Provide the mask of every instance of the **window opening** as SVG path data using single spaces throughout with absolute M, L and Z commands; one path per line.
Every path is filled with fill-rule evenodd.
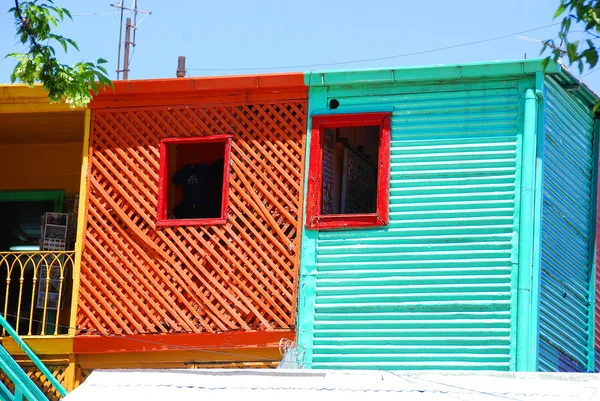
M 378 172 L 379 126 L 368 126 L 366 127 L 355 127 L 325 128 L 324 132 L 322 169 L 323 173 L 322 188 L 323 199 L 321 212 L 323 215 L 338 214 L 376 213 Z
M 366 113 L 362 114 L 341 114 L 316 116 L 312 119 L 306 225 L 310 229 L 325 229 L 384 226 L 388 224 L 389 194 L 390 142 L 390 113 Z
M 199 138 L 171 138 L 163 140 L 161 152 L 161 187 L 163 197 L 159 199 L 159 224 L 166 225 L 203 224 L 215 224 L 224 223 L 226 211 L 226 193 L 228 186 L 226 175 L 230 145 L 230 136 L 215 136 Z

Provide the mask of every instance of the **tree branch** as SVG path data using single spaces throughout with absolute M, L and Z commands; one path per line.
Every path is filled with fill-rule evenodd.
M 11 53 L 6 56 L 17 60 L 16 64 L 11 75 L 11 82 L 19 81 L 31 86 L 39 81 L 48 93 L 48 99 L 53 102 L 60 102 L 65 101 L 73 107 L 85 107 L 92 98 L 92 92 L 97 94 L 100 89 L 106 86 L 113 87 L 106 70 L 101 64 L 107 63 L 105 59 L 99 58 L 96 64 L 82 61 L 71 66 L 59 63 L 56 57 L 52 41 L 58 42 L 66 52 L 68 43 L 78 50 L 76 43 L 72 40 L 52 33 L 52 27 L 56 27 L 58 22 L 63 21 L 63 15 L 71 16 L 68 10 L 54 6 L 51 0 L 40 1 L 34 0 L 13 0 L 15 5 L 14 10 L 15 27 L 20 41 L 26 48 L 22 53 Z
M 23 32 L 25 32 L 29 39 L 32 43 L 34 47 L 39 48 L 40 46 L 37 42 L 34 35 L 31 33 L 29 29 L 27 20 L 23 17 L 20 9 L 20 5 L 18 0 L 15 0 L 15 9 L 19 19 Z

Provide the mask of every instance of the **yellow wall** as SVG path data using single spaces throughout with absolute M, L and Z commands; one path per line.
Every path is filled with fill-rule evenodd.
M 79 192 L 82 155 L 82 143 L 66 143 L 50 144 L 0 144 L 0 190 L 39 189 L 63 189 L 67 192 Z

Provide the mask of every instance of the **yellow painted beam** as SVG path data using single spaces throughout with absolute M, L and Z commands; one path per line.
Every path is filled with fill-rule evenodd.
M 43 86 L 39 84 L 32 87 L 26 85 L 20 84 L 4 84 L 0 86 L 0 100 L 4 102 L 4 101 L 17 98 L 31 98 L 45 99 L 47 96 L 47 91 L 43 89 Z
M 50 104 L 52 103 L 44 103 L 21 103 L 23 102 L 11 104 L 0 103 L 0 114 L 34 113 L 37 112 L 52 112 L 77 111 L 81 111 L 81 109 L 72 109 L 67 105 L 56 103 Z
M 47 98 L 47 93 L 40 84 L 33 87 L 29 87 L 25 85 L 12 85 L 6 84 L 0 86 L 0 114 L 5 113 L 22 113 L 41 112 L 64 111 L 74 110 L 81 111 L 81 109 L 75 109 L 65 102 L 59 102 L 51 103 Z
M 37 355 L 68 355 L 73 353 L 73 338 L 65 336 L 27 336 L 22 338 L 25 342 L 32 350 Z M 5 349 L 12 355 L 25 355 L 17 343 L 11 337 L 3 337 L 1 342 Z
M 69 364 L 68 368 L 64 371 L 64 377 L 65 387 L 69 392 L 75 389 L 78 385 L 77 379 L 78 375 L 75 355 L 69 355 Z
M 76 322 L 78 298 L 80 281 L 80 274 L 82 254 L 84 242 L 86 216 L 87 210 L 86 206 L 87 202 L 87 187 L 88 165 L 88 159 L 91 123 L 91 110 L 85 109 L 84 131 L 83 150 L 81 170 L 79 199 L 77 228 L 75 250 L 75 259 L 73 271 L 73 285 L 72 294 L 71 313 L 69 326 L 69 335 L 75 335 L 76 329 Z

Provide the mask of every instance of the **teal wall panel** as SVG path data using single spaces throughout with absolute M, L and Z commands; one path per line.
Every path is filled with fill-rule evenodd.
M 390 223 L 388 227 L 375 229 L 303 232 L 298 343 L 308 349 L 306 366 L 314 368 L 445 369 L 476 369 L 515 370 L 519 198 L 524 90 L 534 85 L 533 79 L 501 79 L 414 85 L 358 85 L 308 89 L 311 110 L 325 108 L 329 99 L 336 98 L 341 102 L 337 112 L 355 112 L 393 109 L 391 154 Z
M 539 357 L 538 368 L 543 371 L 586 371 L 591 364 L 590 331 L 594 321 L 590 317 L 590 287 L 593 263 L 594 237 L 593 225 L 595 205 L 595 181 L 594 126 L 590 109 L 559 86 L 553 78 L 545 78 L 546 119 L 544 136 L 543 165 L 542 245 L 541 252 Z

